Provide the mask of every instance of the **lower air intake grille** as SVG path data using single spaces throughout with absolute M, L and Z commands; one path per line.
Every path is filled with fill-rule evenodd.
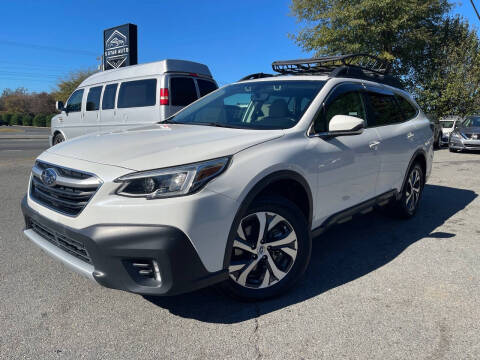
M 92 264 L 91 259 L 83 243 L 63 235 L 34 220 L 30 219 L 31 229 L 54 245 L 74 256 L 79 259 L 86 262 Z

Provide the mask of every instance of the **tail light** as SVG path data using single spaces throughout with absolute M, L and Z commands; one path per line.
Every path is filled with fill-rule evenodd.
M 161 88 L 160 91 L 160 105 L 169 105 L 169 93 L 168 88 Z

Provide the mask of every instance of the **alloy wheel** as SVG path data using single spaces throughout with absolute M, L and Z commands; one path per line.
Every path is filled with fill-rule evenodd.
M 258 289 L 270 287 L 282 280 L 290 271 L 297 256 L 298 247 L 297 236 L 291 224 L 284 217 L 272 212 L 256 212 L 245 217 L 240 221 L 234 241 L 229 269 L 230 278 L 241 286 L 249 288 Z
M 406 191 L 405 204 L 408 211 L 413 212 L 416 208 L 420 197 L 422 186 L 421 176 L 420 171 L 415 167 L 410 174 L 405 191 Z

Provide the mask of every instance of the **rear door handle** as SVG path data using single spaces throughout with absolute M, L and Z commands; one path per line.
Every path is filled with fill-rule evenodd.
M 377 150 L 377 148 L 380 143 L 379 141 L 374 141 L 369 144 L 370 149 L 375 150 Z
M 415 136 L 413 132 L 409 132 L 407 135 L 407 139 L 411 139 Z

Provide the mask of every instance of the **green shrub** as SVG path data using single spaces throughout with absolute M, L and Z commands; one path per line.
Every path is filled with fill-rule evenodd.
M 12 115 L 11 113 L 4 113 L 3 115 L 3 119 L 6 123 L 10 124 L 10 122 Z
M 41 127 L 45 127 L 45 115 L 41 114 L 37 114 L 33 119 L 33 126 Z
M 32 121 L 33 119 L 31 115 L 27 114 L 25 114 L 24 116 L 23 114 L 21 121 L 22 119 L 22 125 L 25 126 L 32 126 Z
M 51 119 L 57 114 L 48 114 L 50 115 L 46 115 L 46 122 L 45 126 L 47 127 L 51 127 Z
M 22 115 L 20 114 L 13 114 L 11 117 L 10 121 L 10 125 L 21 125 L 22 121 Z

